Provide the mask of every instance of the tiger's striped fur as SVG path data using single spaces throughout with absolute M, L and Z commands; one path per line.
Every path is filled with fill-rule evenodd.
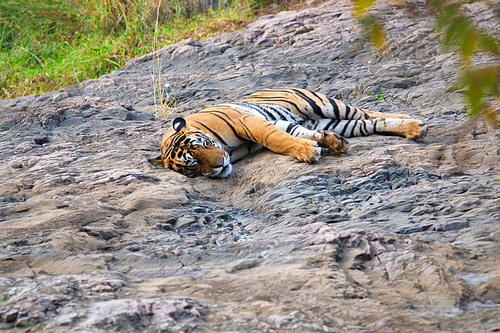
M 320 155 L 320 147 L 329 148 L 338 153 L 346 153 L 348 142 L 343 137 L 366 136 L 379 133 L 414 138 L 421 137 L 424 127 L 420 121 L 408 119 L 406 115 L 380 113 L 348 106 L 342 102 L 319 93 L 297 88 L 263 89 L 238 103 L 228 103 L 209 108 L 182 118 L 175 119 L 172 127 L 168 129 L 163 138 L 160 156 L 152 161 L 190 177 L 202 176 L 226 178 L 232 171 L 231 163 L 250 153 L 266 147 L 275 152 L 292 156 L 303 162 L 316 162 Z

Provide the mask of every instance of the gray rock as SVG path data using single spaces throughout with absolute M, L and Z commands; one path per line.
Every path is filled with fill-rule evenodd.
M 4 330 L 22 330 L 23 324 L 33 331 L 93 331 L 195 332 L 277 330 L 290 332 L 385 331 L 494 331 L 499 329 L 498 257 L 500 238 L 500 171 L 500 131 L 480 120 L 467 122 L 460 93 L 448 90 L 461 64 L 456 55 L 442 50 L 433 27 L 434 19 L 419 1 L 411 1 L 412 8 L 383 7 L 389 56 L 378 56 L 360 35 L 348 3 L 329 2 L 313 8 L 265 16 L 241 30 L 200 41 L 186 40 L 128 62 L 125 67 L 102 77 L 39 96 L 0 101 L 0 314 Z M 359 107 L 384 112 L 403 113 L 427 123 L 427 137 L 414 141 L 397 137 L 377 136 L 350 139 L 350 151 L 343 156 L 325 152 L 318 163 L 309 165 L 266 151 L 250 156 L 235 164 L 233 174 L 225 180 L 190 179 L 169 170 L 155 167 L 146 160 L 158 155 L 161 138 L 173 119 L 219 103 L 236 101 L 262 88 L 293 86 L 319 91 Z M 465 5 L 477 25 L 498 38 L 500 27 L 487 3 L 480 1 Z M 169 96 L 177 106 L 162 119 L 156 117 L 151 70 L 160 60 L 163 98 Z M 384 101 L 376 100 L 371 93 L 384 93 Z

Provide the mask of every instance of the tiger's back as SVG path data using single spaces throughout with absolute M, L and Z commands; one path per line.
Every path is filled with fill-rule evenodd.
M 296 88 L 278 88 L 274 89 L 265 89 L 255 93 L 246 98 L 241 102 L 248 103 L 271 105 L 279 105 L 289 112 L 297 116 L 302 120 L 335 119 L 369 119 L 369 115 L 361 109 L 349 106 L 342 102 L 322 94 L 304 89 Z M 269 119 L 272 120 L 280 120 L 278 119 Z

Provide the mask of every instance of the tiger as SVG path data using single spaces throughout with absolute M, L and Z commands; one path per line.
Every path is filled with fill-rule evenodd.
M 217 105 L 192 114 L 174 119 L 172 125 L 164 134 L 161 146 L 161 155 L 149 161 L 192 178 L 202 176 L 213 178 L 227 178 L 231 173 L 233 168 L 232 164 L 246 155 L 253 153 L 265 147 L 276 153 L 292 156 L 301 162 L 313 163 L 319 160 L 322 148 L 328 148 L 339 154 L 345 154 L 348 149 L 347 137 L 368 136 L 374 134 L 396 135 L 412 139 L 421 137 L 425 131 L 425 126 L 422 121 L 411 119 L 406 115 L 382 113 L 349 106 L 338 100 L 317 92 L 299 88 L 288 87 L 284 88 L 265 89 L 252 94 L 239 102 Z

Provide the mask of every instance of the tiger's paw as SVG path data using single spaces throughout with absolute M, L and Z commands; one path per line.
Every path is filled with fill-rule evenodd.
M 406 120 L 404 123 L 404 136 L 411 139 L 420 138 L 425 136 L 427 131 L 427 128 L 423 122 L 418 120 Z
M 339 154 L 343 154 L 347 152 L 348 148 L 348 141 L 343 137 L 336 133 L 331 132 L 327 131 L 321 131 L 321 139 L 317 141 L 320 147 L 329 148 L 333 150 L 337 153 Z
M 320 158 L 321 154 L 321 148 L 318 147 L 318 144 L 314 141 L 304 139 L 302 143 L 294 147 L 294 151 L 291 155 L 298 159 L 298 160 L 302 162 L 313 163 L 317 162 Z

